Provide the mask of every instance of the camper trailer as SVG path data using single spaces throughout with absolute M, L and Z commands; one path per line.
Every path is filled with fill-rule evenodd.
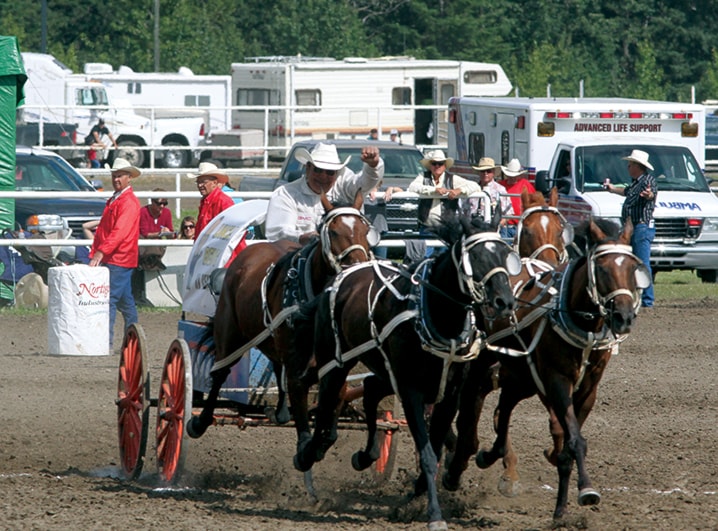
M 136 72 L 128 66 L 120 66 L 116 72 L 108 63 L 86 63 L 83 70 L 87 78 L 101 82 L 105 87 L 109 97 L 115 100 L 126 100 L 132 103 L 137 113 L 146 115 L 152 112 L 157 116 L 177 116 L 197 114 L 207 114 L 209 131 L 220 131 L 230 128 L 231 84 L 231 75 L 195 75 L 189 68 L 181 67 L 176 73 L 156 73 Z
M 380 130 L 380 139 L 389 139 L 389 131 L 396 128 L 405 144 L 446 145 L 448 138 L 446 108 L 449 98 L 457 96 L 505 96 L 512 90 L 511 83 L 500 65 L 477 62 L 441 60 L 419 60 L 411 58 L 346 58 L 342 60 L 296 56 L 292 57 L 253 57 L 242 63 L 233 63 L 231 71 L 233 95 L 232 128 L 268 130 L 269 146 L 290 146 L 295 140 L 311 138 L 364 138 L 373 127 Z M 436 106 L 417 109 L 413 106 Z

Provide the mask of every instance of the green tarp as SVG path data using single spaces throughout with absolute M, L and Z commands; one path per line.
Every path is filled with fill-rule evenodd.
M 16 129 L 15 125 L 16 107 L 23 98 L 23 87 L 27 78 L 16 37 L 0 36 L 0 191 L 15 191 L 15 151 Z M 14 228 L 14 199 L 0 199 L 0 229 Z

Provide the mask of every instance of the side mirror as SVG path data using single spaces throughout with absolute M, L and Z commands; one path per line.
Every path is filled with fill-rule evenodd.
M 571 177 L 563 177 L 557 180 L 556 185 L 558 192 L 562 194 L 566 194 L 570 193 L 571 187 Z
M 535 189 L 545 195 L 547 195 L 550 191 L 550 186 L 548 176 L 548 172 L 545 170 L 541 170 L 536 173 L 535 182 Z

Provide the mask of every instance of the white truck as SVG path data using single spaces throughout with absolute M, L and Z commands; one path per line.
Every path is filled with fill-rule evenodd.
M 556 185 L 560 193 L 559 208 L 570 222 L 576 224 L 590 216 L 609 218 L 619 221 L 623 197 L 604 190 L 603 183 L 607 178 L 615 185 L 630 183 L 624 158 L 635 148 L 648 152 L 657 182 L 658 192 L 655 212 L 656 236 L 650 253 L 653 271 L 694 270 L 704 282 L 715 282 L 718 268 L 718 201 L 704 175 L 705 157 L 705 110 L 703 105 L 629 99 L 595 98 L 474 98 L 452 98 L 449 104 L 449 132 L 448 155 L 456 160 L 453 170 L 465 176 L 477 178 L 471 167 L 484 155 L 504 164 L 514 157 L 520 160 L 541 190 Z
M 42 121 L 73 123 L 78 126 L 78 136 L 83 139 L 101 116 L 119 144 L 119 148 L 111 156 L 122 156 L 137 166 L 147 166 L 152 147 L 160 147 L 153 153 L 162 166 L 171 168 L 190 167 L 199 159 L 198 147 L 205 134 L 204 118 L 194 116 L 181 118 L 147 118 L 134 112 L 130 102 L 111 101 L 103 84 L 83 74 L 73 74 L 69 68 L 48 54 L 23 52 L 22 57 L 28 79 L 24 87 L 25 95 L 22 118 L 25 122 Z

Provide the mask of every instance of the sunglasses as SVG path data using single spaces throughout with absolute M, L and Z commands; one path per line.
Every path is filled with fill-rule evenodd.
M 335 170 L 330 170 L 319 168 L 315 166 L 311 166 L 313 167 L 313 171 L 317 174 L 321 174 L 323 173 L 331 177 L 335 175 L 337 171 Z
M 168 202 L 166 201 L 154 201 L 152 202 L 156 205 L 167 206 L 168 204 Z
M 445 162 L 443 161 L 432 161 L 431 164 L 432 166 L 437 167 L 444 166 L 445 164 Z
M 193 224 L 189 225 L 184 225 L 183 228 L 184 230 L 188 229 L 192 229 L 195 228 L 195 225 Z

